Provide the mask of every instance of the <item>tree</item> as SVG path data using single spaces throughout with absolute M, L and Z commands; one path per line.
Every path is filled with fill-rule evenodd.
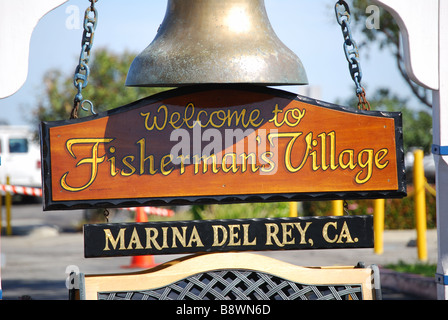
M 398 96 L 383 88 L 384 89 L 379 89 L 369 96 L 369 100 L 372 108 L 372 110 L 389 111 L 399 111 L 402 113 L 403 131 L 403 143 L 405 153 L 411 151 L 414 147 L 422 148 L 426 154 L 430 154 L 432 143 L 432 115 L 425 111 L 414 111 L 412 108 L 408 107 L 408 99 L 398 97 Z M 352 97 L 345 104 L 353 106 L 357 104 L 357 97 Z
M 369 7 L 374 4 L 369 0 L 348 0 L 347 3 L 349 4 L 352 29 L 361 31 L 365 39 L 356 39 L 359 50 L 364 52 L 368 51 L 369 46 L 378 45 L 381 50 L 389 50 L 396 60 L 397 67 L 401 75 L 408 85 L 415 97 L 425 106 L 431 108 L 432 106 L 432 96 L 430 90 L 423 88 L 411 80 L 408 75 L 405 69 L 400 36 L 400 29 L 394 18 L 388 12 L 381 8 L 377 7 Z M 378 89 L 373 95 L 369 93 L 368 98 L 373 110 L 401 111 L 403 122 L 403 136 L 405 152 L 411 151 L 413 147 L 423 148 L 426 153 L 430 153 L 432 141 L 432 117 L 427 111 L 416 111 L 412 108 L 408 107 L 409 99 L 401 98 L 396 95 L 391 93 L 388 89 Z M 372 16 L 377 19 L 376 24 L 372 24 L 370 19 L 374 12 L 369 11 L 371 8 L 380 9 L 379 16 Z M 354 99 L 348 103 L 351 105 L 357 105 L 357 99 Z
M 430 108 L 432 107 L 432 96 L 429 90 L 418 85 L 410 79 L 406 71 L 402 51 L 400 35 L 400 30 L 395 20 L 388 12 L 381 8 L 380 9 L 380 15 L 379 28 L 371 28 L 366 27 L 366 18 L 370 15 L 366 11 L 367 7 L 373 3 L 368 0 L 352 0 L 350 6 L 353 27 L 360 29 L 365 36 L 367 40 L 358 42 L 358 46 L 365 49 L 374 43 L 377 43 L 381 49 L 389 49 L 395 58 L 399 72 L 410 88 L 415 96 L 426 106 Z
M 88 85 L 82 92 L 84 99 L 90 100 L 94 105 L 96 113 L 124 105 L 166 89 L 158 88 L 136 87 L 127 87 L 124 85 L 128 70 L 135 55 L 128 52 L 121 54 L 115 54 L 104 48 L 100 48 L 93 51 L 93 58 L 90 64 L 90 73 Z M 64 120 L 69 118 L 73 105 L 74 96 L 77 92 L 73 83 L 73 75 L 64 75 L 60 70 L 50 70 L 43 76 L 44 90 L 42 95 L 38 100 L 38 106 L 33 112 L 33 122 L 38 123 L 42 121 Z M 84 114 L 80 111 L 80 117 Z

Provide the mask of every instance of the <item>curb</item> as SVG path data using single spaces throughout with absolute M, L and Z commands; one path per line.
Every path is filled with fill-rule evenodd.
M 435 279 L 436 278 L 432 278 L 414 274 L 410 274 L 398 272 L 380 267 L 380 275 L 381 287 L 387 288 L 396 291 L 407 294 L 413 296 L 417 298 L 428 300 L 437 300 L 437 285 Z

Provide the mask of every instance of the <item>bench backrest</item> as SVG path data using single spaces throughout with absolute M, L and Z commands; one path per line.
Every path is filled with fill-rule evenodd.
M 380 286 L 379 281 L 379 272 L 376 266 L 361 268 L 352 266 L 346 267 L 301 267 L 264 256 L 248 253 L 211 253 L 194 255 L 168 262 L 151 269 L 140 272 L 108 275 L 80 275 L 79 299 L 92 300 L 230 300 L 313 300 L 317 299 L 368 300 L 381 298 Z

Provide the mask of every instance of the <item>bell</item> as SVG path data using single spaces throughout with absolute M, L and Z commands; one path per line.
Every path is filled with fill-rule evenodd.
M 195 84 L 256 84 L 268 86 L 289 85 L 302 85 L 308 83 L 306 73 L 299 58 L 278 39 L 269 21 L 263 0 L 168 0 L 166 15 L 153 42 L 140 54 L 134 60 L 127 75 L 126 86 L 139 86 L 158 87 L 165 86 L 176 87 Z

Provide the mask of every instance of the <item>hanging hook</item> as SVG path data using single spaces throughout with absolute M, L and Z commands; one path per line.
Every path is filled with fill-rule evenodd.
M 85 111 L 90 111 L 91 113 L 92 115 L 96 115 L 96 112 L 94 111 L 94 107 L 93 103 L 89 100 L 83 100 L 80 105 L 81 105 L 81 108 Z M 89 109 L 84 107 L 84 103 L 88 103 L 90 106 L 90 110 Z
M 109 219 L 108 218 L 110 214 L 110 213 L 107 208 L 105 208 L 103 213 L 106 220 L 106 223 L 109 223 Z

